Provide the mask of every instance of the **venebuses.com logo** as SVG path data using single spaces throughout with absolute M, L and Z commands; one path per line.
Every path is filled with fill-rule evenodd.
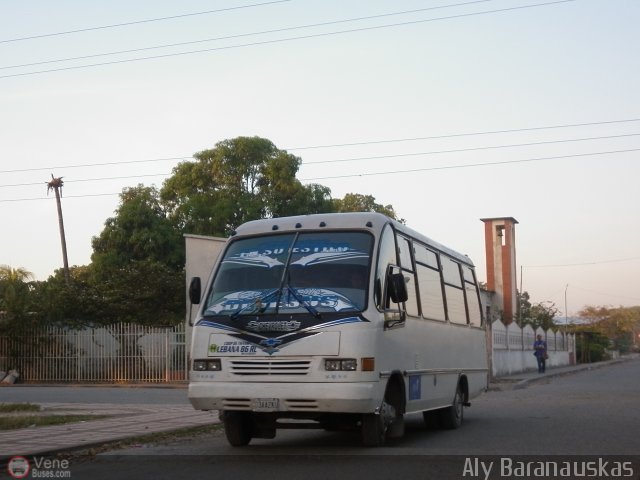
M 32 478 L 70 478 L 71 474 L 69 467 L 69 460 L 63 459 L 51 459 L 43 457 L 34 457 L 30 460 L 22 456 L 14 456 L 7 462 L 7 470 L 12 479 L 25 479 L 30 473 Z

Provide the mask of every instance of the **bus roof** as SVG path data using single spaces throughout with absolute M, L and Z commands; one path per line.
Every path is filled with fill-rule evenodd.
M 280 232 L 317 230 L 325 228 L 329 230 L 352 229 L 368 230 L 375 232 L 377 237 L 381 232 L 386 224 L 391 224 L 395 230 L 414 238 L 470 266 L 474 265 L 469 257 L 449 248 L 402 224 L 382 214 L 373 212 L 347 212 L 345 213 L 331 213 L 272 218 L 250 221 L 240 225 L 232 236 L 240 236 Z

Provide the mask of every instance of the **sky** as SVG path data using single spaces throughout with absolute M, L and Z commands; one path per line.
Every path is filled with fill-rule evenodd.
M 636 0 L 537 1 L 533 0 L 436 1 L 320 0 L 152 0 L 75 0 L 15 2 L 0 1 L 0 263 L 31 271 L 37 280 L 45 280 L 63 265 L 55 198 L 45 187 L 52 174 L 64 180 L 62 205 L 70 265 L 90 264 L 91 242 L 118 207 L 121 189 L 139 184 L 160 186 L 177 164 L 221 141 L 240 136 L 261 136 L 302 159 L 298 177 L 304 184 L 316 183 L 329 187 L 335 199 L 352 192 L 374 196 L 378 204 L 391 205 L 408 226 L 467 255 L 476 263 L 479 281 L 486 280 L 483 217 L 515 217 L 518 287 L 530 293 L 531 302 L 553 302 L 561 315 L 575 316 L 585 305 L 640 306 L 640 192 L 640 3 Z

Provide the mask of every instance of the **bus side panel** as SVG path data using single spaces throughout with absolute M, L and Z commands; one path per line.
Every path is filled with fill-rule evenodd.
M 476 396 L 486 389 L 487 378 L 486 338 L 484 330 L 471 327 L 409 317 L 404 327 L 384 332 L 380 352 L 396 352 L 383 356 L 382 370 L 387 372 L 396 371 L 405 372 L 405 381 L 407 405 L 407 412 L 417 412 L 451 405 L 461 375 L 466 375 L 468 382 L 470 399 Z

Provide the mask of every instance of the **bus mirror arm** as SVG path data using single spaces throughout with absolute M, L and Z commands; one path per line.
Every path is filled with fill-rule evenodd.
M 400 308 L 398 312 L 391 312 L 385 313 L 384 329 L 391 329 L 395 327 L 400 325 L 404 325 L 406 318 L 406 314 Z

